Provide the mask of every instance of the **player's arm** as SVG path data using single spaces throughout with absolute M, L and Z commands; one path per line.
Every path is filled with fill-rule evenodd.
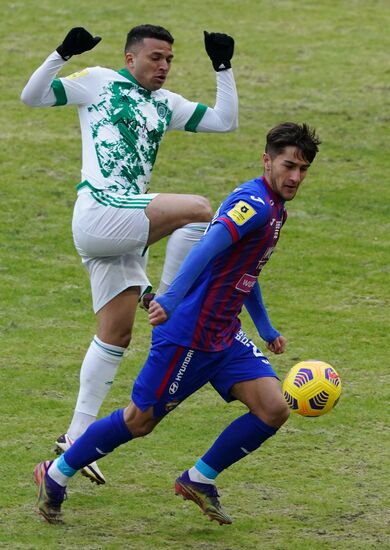
M 67 61 L 73 56 L 92 49 L 102 39 L 98 36 L 94 37 L 82 27 L 78 27 L 70 30 L 63 42 L 57 48 L 32 75 L 22 92 L 21 97 L 22 102 L 27 105 L 36 107 L 51 106 L 55 105 L 57 101 L 52 85 L 52 83 L 57 74 Z
M 284 353 L 286 340 L 272 325 L 270 320 L 263 300 L 259 283 L 257 281 L 251 292 L 245 300 L 245 306 L 253 321 L 260 336 L 267 343 L 267 348 L 275 354 Z
M 205 32 L 205 40 L 206 50 L 216 70 L 217 89 L 215 106 L 213 108 L 201 103 L 192 102 L 177 94 L 170 93 L 174 106 L 173 114 L 168 130 L 178 129 L 193 132 L 227 132 L 236 129 L 238 125 L 238 97 L 232 69 L 230 63 L 234 48 L 234 39 L 225 34 Z
M 208 132 L 225 132 L 235 130 L 238 126 L 238 97 L 233 72 L 231 68 L 231 61 L 234 51 L 234 39 L 229 35 L 222 33 L 209 33 L 204 31 L 205 48 L 207 53 L 211 60 L 216 73 L 217 90 L 216 95 L 216 102 L 214 108 L 208 107 L 203 116 L 197 128 L 197 131 Z
M 154 326 L 162 323 L 170 316 L 182 300 L 206 266 L 211 261 L 220 253 L 231 245 L 233 241 L 229 231 L 223 224 L 217 223 L 210 227 L 209 231 L 202 238 L 191 250 L 183 262 L 178 272 L 166 293 L 156 298 L 151 303 L 149 307 L 149 321 Z

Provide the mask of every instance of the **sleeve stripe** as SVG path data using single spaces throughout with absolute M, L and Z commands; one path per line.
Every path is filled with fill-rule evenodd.
M 188 121 L 185 126 L 185 131 L 194 132 L 196 132 L 196 130 L 208 107 L 204 104 L 198 103 L 197 107 Z
M 59 106 L 66 105 L 67 103 L 67 98 L 65 90 L 63 85 L 60 79 L 56 79 L 52 81 L 51 86 L 55 95 L 56 99 L 56 102 L 54 106 Z
M 217 219 L 216 221 L 224 222 L 225 225 L 226 223 L 227 228 L 231 234 L 234 243 L 235 242 L 239 240 L 239 234 L 235 226 L 229 219 L 224 216 L 222 217 Z

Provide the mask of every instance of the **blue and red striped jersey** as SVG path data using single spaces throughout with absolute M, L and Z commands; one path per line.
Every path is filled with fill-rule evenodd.
M 283 199 L 275 194 L 264 177 L 248 181 L 234 190 L 220 206 L 206 232 L 212 237 L 213 227 L 217 224 L 222 224 L 229 230 L 232 240 L 232 244 L 213 258 L 194 282 L 182 301 L 173 312 L 170 318 L 164 323 L 154 328 L 157 334 L 167 340 L 182 346 L 204 351 L 219 351 L 230 346 L 240 326 L 239 315 L 246 298 L 251 291 L 262 269 L 269 259 L 278 241 L 281 229 L 287 217 Z

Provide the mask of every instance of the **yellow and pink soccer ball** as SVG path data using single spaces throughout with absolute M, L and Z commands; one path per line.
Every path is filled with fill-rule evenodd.
M 315 417 L 323 415 L 333 409 L 340 397 L 342 385 L 340 376 L 336 370 L 329 364 L 322 361 L 311 360 L 300 362 L 293 366 L 287 374 L 283 382 L 282 389 L 284 397 L 290 409 L 294 412 L 304 416 Z

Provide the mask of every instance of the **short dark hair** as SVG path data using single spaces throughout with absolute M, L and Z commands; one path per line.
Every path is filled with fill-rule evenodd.
M 303 158 L 310 163 L 313 161 L 318 151 L 318 147 L 321 142 L 316 133 L 315 129 L 309 127 L 306 123 L 300 124 L 290 122 L 286 122 L 278 125 L 271 129 L 267 134 L 265 152 L 274 157 L 283 152 L 286 147 L 291 146 L 297 147 L 302 153 Z
M 143 41 L 144 38 L 153 38 L 167 42 L 173 45 L 174 39 L 169 31 L 163 27 L 149 24 L 143 24 L 137 26 L 133 28 L 128 32 L 126 41 L 125 46 L 125 52 L 131 49 L 131 47 Z

